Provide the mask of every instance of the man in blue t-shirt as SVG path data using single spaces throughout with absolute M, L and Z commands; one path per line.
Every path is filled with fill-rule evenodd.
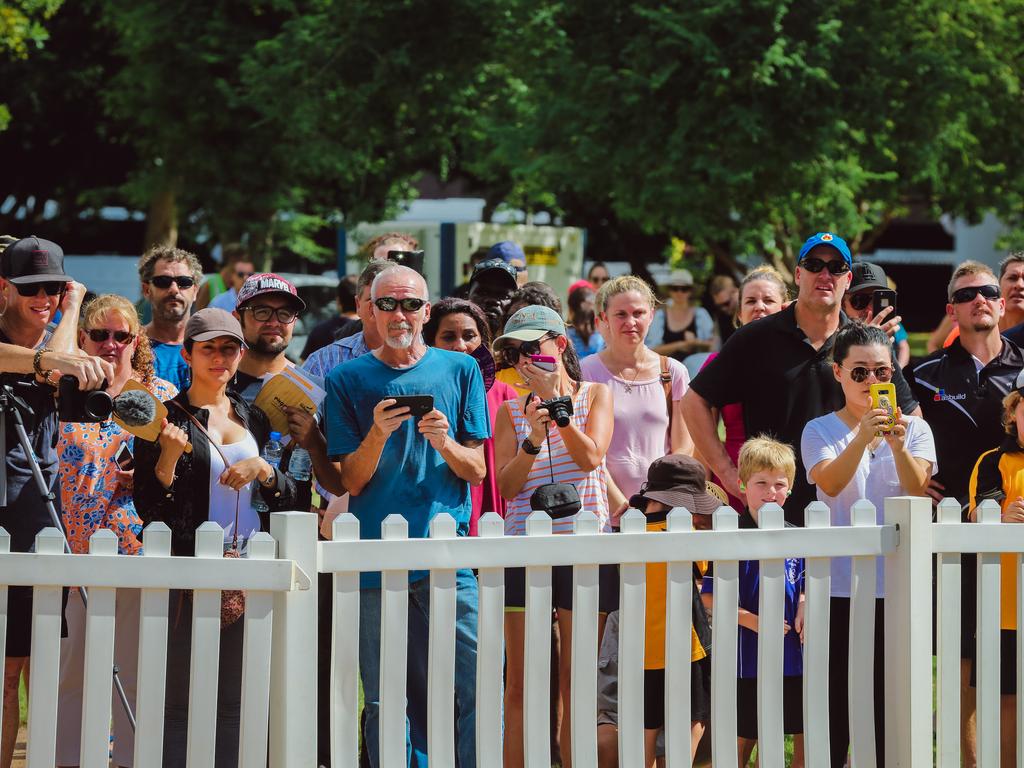
M 469 485 L 481 483 L 486 472 L 482 442 L 491 434 L 482 377 L 474 357 L 425 346 L 420 333 L 430 311 L 426 282 L 415 270 L 399 266 L 381 272 L 371 285 L 372 321 L 385 344 L 372 352 L 337 366 L 327 375 L 325 407 L 328 455 L 338 463 L 343 483 L 351 496 L 348 510 L 360 520 L 361 539 L 380 538 L 382 522 L 389 513 L 401 513 L 408 522 L 410 537 L 426 537 L 434 515 L 445 511 L 455 518 L 461 535 L 467 535 L 471 507 Z M 455 694 L 457 709 L 457 752 L 461 768 L 475 767 L 475 682 L 477 619 L 477 584 L 470 569 L 457 571 L 457 593 Z M 426 682 L 429 608 L 429 580 L 425 571 L 410 572 L 408 714 L 412 749 L 426 757 Z M 379 573 L 363 573 L 361 582 L 359 659 L 366 709 L 365 737 L 372 764 L 378 764 L 381 590 Z M 396 405 L 396 396 L 431 396 L 432 408 L 414 415 L 408 405 Z
M 202 272 L 201 266 L 196 256 L 184 250 L 167 246 L 158 246 L 151 249 L 139 259 L 138 269 L 144 298 L 152 305 L 152 321 L 144 327 L 154 353 L 154 369 L 157 376 L 171 382 L 180 391 L 186 390 L 190 384 L 189 368 L 181 354 L 186 324 L 197 295 Z

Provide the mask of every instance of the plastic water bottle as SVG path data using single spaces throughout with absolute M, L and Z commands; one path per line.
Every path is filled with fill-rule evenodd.
M 311 478 L 311 474 L 312 464 L 310 455 L 308 451 L 296 445 L 292 451 L 287 470 L 288 475 L 298 482 L 308 482 Z
M 263 450 L 261 457 L 274 468 L 278 468 L 283 454 L 283 447 L 280 441 L 281 433 L 274 431 L 270 433 L 270 438 Z M 263 499 L 257 480 L 257 485 L 255 485 L 253 490 L 252 505 L 256 512 L 262 514 L 268 512 L 269 508 Z

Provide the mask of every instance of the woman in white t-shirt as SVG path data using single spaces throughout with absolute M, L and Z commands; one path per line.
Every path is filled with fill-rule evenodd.
M 884 435 L 878 431 L 889 417 L 885 409 L 871 409 L 870 384 L 890 381 L 893 373 L 891 348 L 888 337 L 880 328 L 855 322 L 838 331 L 833 348 L 833 372 L 843 391 L 845 404 L 841 409 L 808 422 L 800 439 L 802 457 L 809 481 L 817 485 L 817 498 L 830 506 L 832 526 L 850 526 L 852 504 L 863 498 L 874 503 L 881 524 L 885 497 L 908 495 L 925 495 L 925 488 L 937 465 L 933 436 L 926 421 L 897 412 L 896 428 Z M 838 767 L 845 764 L 849 738 L 848 687 L 848 649 L 852 563 L 850 558 L 833 558 L 831 579 L 829 701 L 831 764 Z M 874 685 L 876 753 L 879 767 L 884 763 L 884 697 L 883 672 L 884 648 L 883 603 L 884 590 L 882 561 L 879 557 L 875 625 Z

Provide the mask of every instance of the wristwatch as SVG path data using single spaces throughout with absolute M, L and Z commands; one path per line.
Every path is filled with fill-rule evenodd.
M 541 452 L 541 448 L 533 445 L 528 436 L 523 440 L 522 447 L 525 453 L 532 455 L 537 455 Z

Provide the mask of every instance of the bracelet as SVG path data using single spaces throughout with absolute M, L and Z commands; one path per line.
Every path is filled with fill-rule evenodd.
M 41 360 L 43 355 L 53 351 L 49 348 L 44 346 L 37 349 L 35 352 L 33 359 L 33 368 L 35 375 L 45 380 L 52 371 L 44 371 L 41 366 Z

